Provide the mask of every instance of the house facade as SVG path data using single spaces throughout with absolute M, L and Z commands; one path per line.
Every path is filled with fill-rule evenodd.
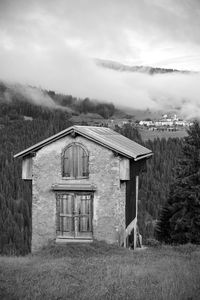
M 73 126 L 15 155 L 15 157 L 22 157 L 22 179 L 27 180 L 32 180 L 32 252 L 45 245 L 51 240 L 58 242 L 91 242 L 95 239 L 126 246 L 132 245 L 136 247 L 137 206 L 138 190 L 138 175 L 147 158 L 151 156 L 152 152 L 144 147 L 107 128 L 84 126 Z

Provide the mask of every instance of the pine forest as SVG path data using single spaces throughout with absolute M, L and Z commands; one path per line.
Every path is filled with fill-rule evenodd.
M 64 109 L 57 108 L 50 108 L 31 103 L 19 93 L 13 93 L 11 101 L 5 100 L 5 95 L 7 91 L 5 86 L 1 83 L 0 88 L 0 254 L 9 254 L 24 255 L 30 251 L 31 235 L 31 182 L 21 180 L 21 160 L 12 158 L 14 154 L 70 126 L 74 124 L 70 121 L 71 115 L 70 109 L 78 115 L 83 112 L 88 112 L 97 113 L 104 118 L 108 118 L 112 116 L 115 110 L 114 105 L 94 102 L 89 99 L 82 100 L 68 96 L 58 95 L 51 91 L 47 92 L 53 97 L 56 103 Z M 115 130 L 128 137 L 146 146 L 154 152 L 154 156 L 148 160 L 147 165 L 140 177 L 139 186 L 139 229 L 144 241 L 154 237 L 154 229 L 162 208 L 168 197 L 170 192 L 170 186 L 174 183 L 175 177 L 175 170 L 178 162 L 182 156 L 183 142 L 181 139 L 157 139 L 150 141 L 143 142 L 137 129 L 129 124 L 122 127 L 116 127 Z

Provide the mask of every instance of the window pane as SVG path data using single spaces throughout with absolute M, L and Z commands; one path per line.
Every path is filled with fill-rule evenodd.
M 68 195 L 68 199 L 66 207 L 66 214 L 73 214 L 74 206 L 74 200 L 72 196 L 73 195 Z
M 67 214 L 71 215 L 73 214 L 74 206 L 74 201 L 73 196 L 69 194 L 70 195 L 65 194 L 60 197 L 60 213 L 63 214 Z
M 81 198 L 80 216 L 80 231 L 83 232 L 87 232 L 91 231 L 91 199 L 90 195 L 82 195 Z
M 64 214 L 62 213 L 64 213 L 63 203 L 63 199 L 61 195 L 60 200 L 60 213 Z
M 56 203 L 56 211 L 57 209 L 56 217 L 56 228 L 57 226 L 56 230 L 59 231 L 60 231 L 60 198 L 57 194 Z
M 62 223 L 62 231 L 65 232 L 70 232 L 74 231 L 74 225 L 73 218 L 71 217 L 61 217 Z
M 90 231 L 89 226 L 89 221 L 88 223 L 89 218 L 86 216 L 82 216 L 84 217 L 80 217 L 80 232 L 86 232 Z
M 74 199 L 73 195 L 69 194 L 60 194 L 58 198 L 57 199 L 57 219 L 58 217 L 57 226 L 57 231 L 59 231 L 61 235 L 63 235 L 68 232 L 74 232 L 74 223 L 73 219 L 74 203 Z

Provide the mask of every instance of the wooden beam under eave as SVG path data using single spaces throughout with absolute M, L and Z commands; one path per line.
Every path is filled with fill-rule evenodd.
M 22 179 L 25 180 L 32 180 L 32 157 L 28 156 L 30 157 L 24 157 L 22 161 Z
M 130 160 L 126 158 L 121 158 L 120 161 L 120 180 L 130 180 Z

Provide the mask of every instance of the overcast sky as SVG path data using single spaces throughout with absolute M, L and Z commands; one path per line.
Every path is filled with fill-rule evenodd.
M 163 101 L 175 93 L 176 105 L 180 105 L 184 97 L 186 98 L 192 92 L 192 105 L 200 107 L 197 99 L 200 95 L 200 90 L 198 86 L 199 77 L 194 75 L 188 80 L 184 77 L 159 77 L 154 76 L 153 80 L 147 76 L 124 74 L 117 74 L 113 71 L 106 71 L 95 65 L 91 58 L 99 58 L 113 60 L 132 65 L 147 65 L 157 67 L 173 68 L 200 71 L 200 0 L 195 0 L 60 0 L 0 0 L 0 78 L 31 84 L 82 97 L 86 96 L 130 104 L 138 108 L 140 101 L 141 107 L 158 107 L 158 102 L 151 99 L 159 94 Z M 165 86 L 173 84 L 169 92 Z M 190 101 L 185 98 L 184 103 Z

